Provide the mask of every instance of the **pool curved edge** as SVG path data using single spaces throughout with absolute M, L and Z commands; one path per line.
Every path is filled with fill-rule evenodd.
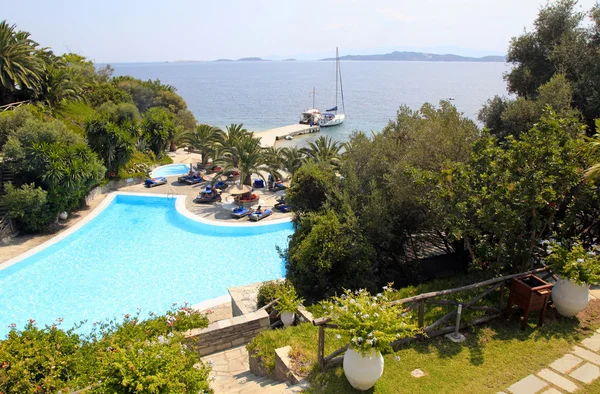
M 268 221 L 269 222 L 245 223 L 229 223 L 206 219 L 199 217 L 188 211 L 185 205 L 186 195 L 151 194 L 147 193 L 121 192 L 113 192 L 108 194 L 102 202 L 80 221 L 48 240 L 19 255 L 12 258 L 4 262 L 0 263 L 0 271 L 4 270 L 32 256 L 71 235 L 80 229 L 96 217 L 119 195 L 127 195 L 145 197 L 163 198 L 174 197 L 176 198 L 175 206 L 178 213 L 183 216 L 191 220 L 212 226 L 221 227 L 254 227 L 276 225 L 292 221 L 292 218 L 286 218 Z

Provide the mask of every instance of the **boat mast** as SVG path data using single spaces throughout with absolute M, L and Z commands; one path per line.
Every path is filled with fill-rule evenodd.
M 315 106 L 315 98 L 316 94 L 315 87 L 313 87 L 313 94 L 312 92 L 313 99 L 313 103 L 312 107 L 314 110 Z
M 339 58 L 338 47 L 336 47 L 336 96 L 335 100 L 336 100 L 335 104 L 336 110 L 335 112 L 337 113 L 338 97 L 338 81 L 339 63 Z

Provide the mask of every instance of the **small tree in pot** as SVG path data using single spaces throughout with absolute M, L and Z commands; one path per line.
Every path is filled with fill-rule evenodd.
M 332 297 L 331 300 L 323 303 L 324 308 L 330 312 L 332 318 L 339 328 L 349 333 L 351 341 L 344 356 L 343 365 L 345 375 L 351 385 L 358 390 L 369 390 L 383 374 L 384 362 L 381 352 L 391 351 L 391 343 L 399 339 L 413 336 L 421 332 L 413 318 L 401 305 L 390 305 L 391 296 L 393 291 L 391 285 L 384 287 L 384 292 L 373 296 L 363 289 L 352 292 L 348 289 L 341 297 Z
M 274 307 L 280 314 L 281 320 L 285 327 L 292 325 L 295 319 L 295 314 L 298 310 L 299 306 L 304 300 L 298 297 L 298 295 L 294 287 L 290 283 L 286 281 L 277 289 L 276 294 L 277 302 Z
M 570 248 L 562 245 L 561 243 L 552 241 L 542 241 L 547 247 L 548 254 L 546 261 L 559 278 L 552 291 L 552 300 L 558 312 L 562 315 L 568 317 L 574 316 L 586 307 L 589 301 L 589 285 L 596 285 L 600 283 L 600 259 L 598 255 L 598 245 L 591 250 L 586 250 L 580 241 L 575 241 Z

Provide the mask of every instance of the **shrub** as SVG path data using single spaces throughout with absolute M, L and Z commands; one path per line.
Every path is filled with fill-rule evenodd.
M 288 312 L 294 313 L 298 311 L 299 306 L 303 301 L 303 299 L 299 298 L 297 293 L 294 287 L 287 281 L 276 290 L 275 296 L 278 301 L 274 307 L 279 313 Z
M 586 251 L 581 242 L 577 241 L 570 248 L 563 246 L 559 243 L 555 242 L 542 241 L 543 244 L 548 244 L 547 251 L 550 253 L 546 259 L 554 272 L 562 278 L 570 280 L 578 284 L 596 285 L 600 283 L 600 259 L 598 255 L 598 246 L 594 250 Z
M 90 386 L 93 393 L 185 393 L 212 392 L 208 384 L 208 376 L 210 369 L 202 364 L 198 354 L 187 347 L 183 334 L 172 330 L 206 327 L 208 321 L 205 316 L 184 306 L 179 309 L 173 309 L 164 316 L 153 316 L 141 322 L 138 315 L 132 317 L 127 314 L 121 323 L 109 321 L 98 324 L 89 335 L 77 335 L 73 329 L 66 331 L 59 328 L 60 323 L 40 329 L 32 319 L 23 330 L 17 330 L 14 324 L 6 340 L 0 342 L 0 393 L 45 393 L 68 392 Z
M 390 306 L 390 301 L 393 291 L 390 284 L 385 286 L 383 292 L 373 296 L 363 289 L 354 291 L 346 290 L 342 296 L 332 298 L 324 304 L 324 310 L 330 309 L 330 313 L 338 327 L 351 335 L 349 347 L 365 355 L 373 349 L 377 351 L 390 351 L 392 342 L 398 339 L 415 336 L 419 331 L 418 327 L 413 318 L 400 304 Z
M 263 307 L 271 302 L 277 298 L 276 295 L 278 289 L 284 286 L 284 282 L 278 281 L 268 281 L 270 282 L 265 282 L 259 287 L 257 297 L 257 308 L 259 309 Z
M 349 211 L 339 213 L 332 209 L 327 209 L 322 212 L 313 212 L 301 217 L 296 230 L 290 239 L 289 249 L 281 254 L 286 260 L 287 278 L 294 286 L 300 295 L 311 302 L 321 300 L 340 292 L 345 288 L 355 289 L 362 288 L 374 288 L 376 283 L 373 265 L 375 257 L 374 249 L 364 238 L 355 216 Z
M 40 187 L 36 187 L 33 183 L 29 184 L 25 184 L 18 188 L 11 183 L 7 183 L 5 187 L 6 194 L 1 199 L 3 205 L 8 209 L 10 217 L 15 221 L 18 228 L 26 232 L 34 232 L 44 230 L 55 219 L 58 212 L 49 206 L 47 198 L 47 192 Z
M 317 211 L 321 209 L 327 200 L 327 196 L 337 189 L 338 182 L 332 169 L 326 166 L 312 163 L 307 163 L 302 166 L 294 175 L 291 185 L 286 196 L 286 200 L 294 212 L 305 213 Z

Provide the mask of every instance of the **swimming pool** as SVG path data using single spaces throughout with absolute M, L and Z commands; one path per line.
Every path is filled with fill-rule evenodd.
M 151 177 L 162 177 L 177 176 L 181 175 L 188 174 L 190 167 L 188 164 L 171 164 L 169 165 L 162 166 L 155 169 L 151 172 Z
M 64 318 L 63 327 L 69 328 L 82 320 L 89 320 L 82 330 L 89 329 L 92 322 L 114 317 L 120 318 L 127 313 L 135 313 L 139 307 L 145 317 L 149 311 L 160 313 L 167 311 L 174 302 L 195 304 L 202 301 L 227 294 L 227 287 L 284 277 L 284 264 L 276 250 L 276 246 L 285 247 L 289 236 L 293 231 L 291 222 L 257 226 L 231 226 L 213 225 L 192 220 L 178 212 L 174 198 L 117 194 L 107 207 L 81 228 L 54 244 L 27 258 L 0 271 L 0 337 L 4 336 L 13 322 L 21 329 L 29 319 L 35 319 L 40 327 L 52 323 L 58 318 Z

